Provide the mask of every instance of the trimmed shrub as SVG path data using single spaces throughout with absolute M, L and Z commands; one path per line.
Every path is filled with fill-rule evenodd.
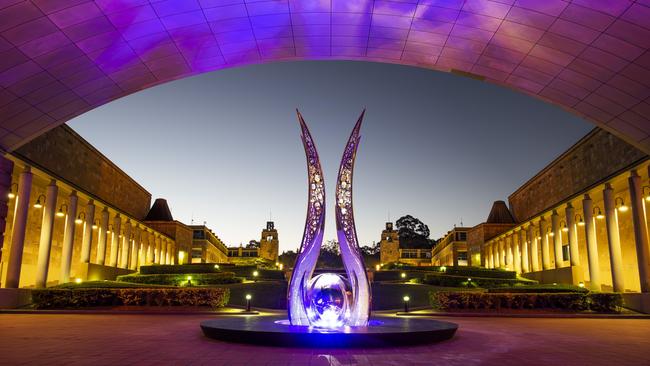
M 523 286 L 524 285 L 528 285 L 537 284 L 537 281 L 522 279 L 488 278 L 480 277 L 462 276 L 450 275 L 442 273 L 427 273 L 424 278 L 424 283 L 426 284 L 444 287 L 480 287 L 484 288 L 503 287 L 511 287 L 517 285 Z M 467 279 L 471 277 L 471 281 Z
M 180 274 L 154 274 L 150 275 L 134 274 L 125 275 L 116 277 L 118 282 L 124 282 L 156 285 L 179 286 L 184 286 L 188 285 L 188 278 L 191 277 L 191 283 L 193 286 L 202 285 L 217 285 L 243 282 L 241 278 L 235 276 L 234 272 L 220 272 L 218 273 L 202 273 Z
M 40 309 L 75 308 L 105 306 L 199 306 L 222 307 L 228 303 L 230 291 L 226 288 L 139 288 L 119 289 L 78 289 L 74 290 L 60 289 L 40 289 L 32 291 L 32 301 L 35 308 Z
M 536 285 L 532 284 L 530 285 L 522 285 L 510 287 L 502 287 L 492 288 L 488 289 L 488 292 L 493 293 L 587 293 L 590 291 L 587 289 L 572 285 L 568 285 L 558 284 L 559 285 L 541 284 Z
M 498 269 L 489 269 L 477 267 L 467 267 L 459 266 L 457 267 L 446 267 L 445 274 L 450 275 L 454 275 L 468 277 L 472 278 L 475 277 L 487 278 L 510 279 L 517 279 L 516 271 L 509 271 Z
M 140 274 L 144 275 L 153 274 L 184 274 L 207 273 L 216 273 L 220 272 L 220 269 L 215 268 L 215 264 L 196 263 L 198 264 L 169 265 L 156 265 L 140 266 Z
M 619 312 L 622 305 L 622 298 L 620 294 L 614 293 L 520 293 L 490 293 L 468 292 L 438 292 L 430 291 L 429 296 L 431 306 L 438 310 L 471 309 L 499 310 L 504 309 L 553 309 L 573 311 L 577 312 L 590 310 L 595 312 L 604 313 Z
M 402 271 L 396 270 L 382 270 L 374 273 L 374 282 L 387 281 L 406 281 L 412 279 L 418 279 L 423 280 L 425 276 L 428 272 L 422 271 L 416 271 L 406 270 Z M 401 275 L 402 273 L 406 273 L 406 278 L 402 278 Z

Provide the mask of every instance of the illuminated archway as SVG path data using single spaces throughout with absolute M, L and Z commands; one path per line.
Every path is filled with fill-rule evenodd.
M 402 64 L 455 73 L 506 86 L 560 106 L 587 119 L 650 153 L 650 9 L 646 2 L 622 0 L 598 1 L 524 0 L 510 1 L 513 5 L 487 0 L 370 1 L 366 0 L 291 0 L 248 2 L 241 0 L 171 0 L 152 3 L 141 0 L 31 0 L 0 7 L 0 148 L 9 151 L 50 129 L 94 108 L 123 96 L 172 80 L 229 67 L 282 60 L 360 60 Z

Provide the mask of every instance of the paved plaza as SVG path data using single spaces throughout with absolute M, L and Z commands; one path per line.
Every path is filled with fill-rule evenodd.
M 460 328 L 454 340 L 432 345 L 402 348 L 364 349 L 306 349 L 263 347 L 223 343 L 205 338 L 199 327 L 199 322 L 212 317 L 204 315 L 84 315 L 0 314 L 0 364 L 7 365 L 224 365 L 232 366 L 247 365 L 398 365 L 500 365 L 650 365 L 650 321 L 641 319 L 528 319 L 506 318 L 440 318 L 460 324 Z

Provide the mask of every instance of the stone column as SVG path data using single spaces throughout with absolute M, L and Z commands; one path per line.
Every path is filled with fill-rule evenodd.
M 492 244 L 488 244 L 490 245 L 487 245 L 487 249 L 489 264 L 489 268 L 494 269 L 495 267 L 495 261 L 493 249 Z
M 156 234 L 155 239 L 155 264 L 162 264 L 161 259 L 161 250 L 162 252 L 161 238 L 159 234 Z
M 155 245 L 155 244 L 152 232 L 147 231 L 147 252 L 145 262 L 146 266 L 152 264 L 154 259 Z
M 526 273 L 530 271 L 529 262 L 529 258 L 528 241 L 527 243 L 528 238 L 526 237 L 525 236 L 525 232 L 523 228 L 519 231 L 519 240 L 521 248 L 521 265 L 522 273 Z
M 134 239 L 134 243 L 133 247 L 134 247 L 133 253 L 131 261 L 130 266 L 129 268 L 132 270 L 136 270 L 139 266 L 140 254 L 141 240 L 141 236 L 142 234 L 139 226 L 136 224 L 135 228 Z
M 548 229 L 548 225 L 546 220 L 542 217 L 539 224 L 540 233 L 542 244 L 542 264 L 544 270 L 552 269 L 550 258 L 550 254 Z
M 555 268 L 562 268 L 564 260 L 563 261 L 562 238 L 560 224 L 560 218 L 556 210 L 553 210 L 551 217 L 551 224 L 552 228 L 554 249 L 555 263 Z
M 590 279 L 590 289 L 597 291 L 601 291 L 600 270 L 599 263 L 597 239 L 596 233 L 595 220 L 593 214 L 593 202 L 588 194 L 585 194 L 582 202 L 583 204 L 583 211 L 585 227 L 585 235 L 587 247 L 588 261 L 588 268 Z
M 570 266 L 576 266 L 580 265 L 579 249 L 578 242 L 577 229 L 577 225 L 575 221 L 575 211 L 571 203 L 568 203 L 565 210 L 566 218 L 566 223 L 568 230 L 567 234 L 569 242 Z
M 521 273 L 521 253 L 520 248 L 521 242 L 518 237 L 519 233 L 517 232 L 518 233 L 513 232 L 512 237 L 511 235 L 512 244 L 514 248 L 514 269 L 517 273 Z
M 508 269 L 513 270 L 515 270 L 514 261 L 514 235 L 512 234 L 505 238 L 506 242 L 507 252 L 506 258 L 507 256 L 507 265 Z
M 535 235 L 534 226 L 532 222 L 528 228 L 528 236 L 530 241 L 531 249 L 531 260 L 532 272 L 536 272 L 540 270 L 539 261 L 539 247 L 538 249 L 539 240 L 537 235 Z
M 58 190 L 55 179 L 51 181 L 47 188 L 45 204 L 43 208 L 43 212 L 41 229 L 41 233 L 39 245 L 39 251 L 37 263 L 35 287 L 40 288 L 46 287 L 49 266 L 52 237 Z
M 18 191 L 15 198 L 15 210 L 12 228 L 11 244 L 8 262 L 5 288 L 18 288 L 20 283 L 20 276 L 23 252 L 27 218 L 30 201 L 30 197 L 32 182 L 32 175 L 30 167 L 26 166 L 20 176 L 18 186 Z
M 641 183 L 641 177 L 637 174 L 636 170 L 632 170 L 628 180 L 630 195 L 636 249 L 641 292 L 650 292 L 650 250 L 647 227 L 647 220 L 644 205 L 644 200 Z
M 118 212 L 113 220 L 113 224 L 111 245 L 109 266 L 113 267 L 117 267 L 118 263 L 118 251 L 119 243 L 121 232 L 121 218 Z
M 92 227 L 94 224 L 94 219 L 95 207 L 94 202 L 91 198 L 86 205 L 85 213 L 85 217 L 81 255 L 80 259 L 81 263 L 90 263 L 90 259 L 92 240 L 93 231 Z
M 14 165 L 13 161 L 5 158 L 0 153 L 0 263 L 6 262 L 7 258 L 2 259 L 3 255 L 7 255 L 7 250 L 9 246 L 5 239 L 5 231 L 7 227 L 6 222 L 9 211 L 10 201 L 15 202 L 9 195 L 11 191 L 14 199 L 17 192 L 13 192 L 12 176 Z M 0 274 L 0 285 L 2 281 L 2 276 Z
M 622 258 L 618 222 L 617 211 L 615 205 L 615 201 L 613 189 L 609 183 L 606 183 L 603 192 L 604 205 L 607 228 L 607 233 L 610 255 L 610 263 L 611 267 L 613 288 L 614 292 L 624 292 L 624 278 Z
M 129 269 L 129 257 L 132 239 L 132 226 L 131 222 L 127 218 L 124 228 L 122 237 L 121 256 L 119 266 L 122 268 Z
M 173 257 L 172 248 L 172 242 L 169 240 L 167 240 L 167 246 L 166 250 L 165 263 L 169 265 L 172 264 L 172 255 Z
M 100 224 L 98 235 L 98 241 L 96 259 L 96 263 L 100 265 L 104 265 L 105 263 L 106 250 L 108 234 L 109 217 L 109 213 L 107 207 L 104 207 L 101 213 Z
M 495 239 L 493 239 L 492 244 L 493 248 L 494 262 L 494 268 L 499 268 L 500 266 L 499 250 L 498 245 L 498 241 Z
M 161 243 L 160 260 L 160 264 L 165 265 L 166 263 L 166 258 L 167 252 L 166 254 L 167 249 L 166 240 L 162 235 L 161 237 Z
M 77 214 L 77 209 L 78 199 L 76 191 L 72 191 L 69 197 L 68 209 L 65 221 L 65 225 L 62 249 L 61 264 L 60 283 L 65 283 L 70 282 L 70 274 L 73 250 L 73 245 L 75 233 L 75 221 Z

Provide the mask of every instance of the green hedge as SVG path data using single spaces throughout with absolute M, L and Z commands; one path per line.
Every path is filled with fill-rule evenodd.
M 218 273 L 202 273 L 180 274 L 150 274 L 152 275 L 133 274 L 125 275 L 116 277 L 118 282 L 124 282 L 145 284 L 175 286 L 184 286 L 188 285 L 188 277 L 191 277 L 191 283 L 193 286 L 202 285 L 217 285 L 243 282 L 241 278 L 235 276 L 234 272 L 220 272 Z
M 445 274 L 452 275 L 463 276 L 472 278 L 475 277 L 487 278 L 510 279 L 517 279 L 516 271 L 509 271 L 498 269 L 489 269 L 478 267 L 467 267 L 459 266 L 457 267 L 446 267 Z
M 595 312 L 606 313 L 619 312 L 622 305 L 622 296 L 617 293 L 536 293 L 532 294 L 520 293 L 489 293 L 467 292 L 438 292 L 430 291 L 429 296 L 431 306 L 440 310 L 463 309 L 555 309 L 573 311 L 585 311 L 590 310 Z
M 427 273 L 422 283 L 436 286 L 449 287 L 480 287 L 484 288 L 503 287 L 511 287 L 517 285 L 530 285 L 537 284 L 537 281 L 522 279 L 510 279 L 492 278 L 474 277 L 450 275 L 442 273 Z
M 151 274 L 184 274 L 207 273 L 216 273 L 220 272 L 220 269 L 215 268 L 215 264 L 207 264 L 202 263 L 198 264 L 169 265 L 156 265 L 140 266 L 140 274 L 146 275 Z M 219 268 L 222 268 L 221 264 Z
M 199 306 L 222 307 L 229 302 L 229 289 L 225 288 L 141 288 L 119 289 L 78 289 L 74 290 L 62 289 L 40 289 L 32 291 L 32 304 L 38 309 L 75 308 L 105 306 Z
M 427 272 L 423 271 L 419 271 L 403 270 L 402 271 L 396 270 L 383 270 L 374 272 L 374 276 L 373 281 L 377 282 L 386 281 L 407 281 L 411 279 L 424 279 Z M 405 278 L 400 277 L 402 273 L 406 274 Z
M 488 289 L 488 292 L 493 293 L 568 293 L 586 293 L 590 291 L 585 288 L 580 287 L 571 285 L 564 285 L 560 284 L 556 285 L 546 284 L 539 284 L 537 285 L 524 285 L 509 287 L 502 287 L 492 288 Z
M 158 288 L 156 287 L 165 288 L 170 288 L 170 286 L 137 283 L 121 282 L 104 280 L 102 281 L 85 281 L 81 283 L 70 282 L 58 285 L 50 288 L 57 289 L 86 289 L 91 288 L 93 289 L 108 288 Z

